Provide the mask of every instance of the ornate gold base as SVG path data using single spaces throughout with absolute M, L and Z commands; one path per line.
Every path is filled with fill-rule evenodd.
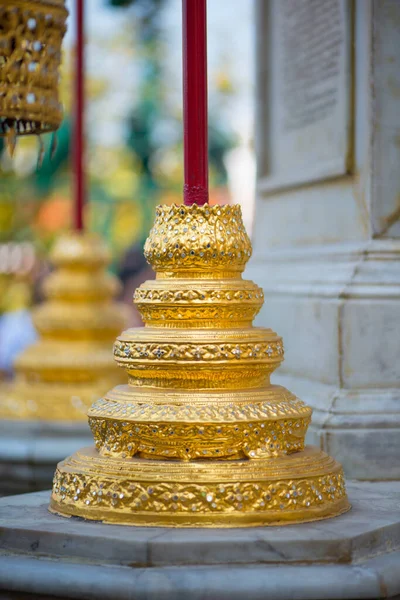
M 94 448 L 86 448 L 59 464 L 55 476 L 50 508 L 52 512 L 65 516 L 75 516 L 111 523 L 151 526 L 178 527 L 230 527 L 280 525 L 312 521 L 338 515 L 349 510 L 350 506 L 346 496 L 342 468 L 337 462 L 315 447 L 308 447 L 303 451 L 295 454 L 269 459 L 223 461 L 205 460 L 188 462 L 100 457 Z
M 135 456 L 154 459 L 211 459 L 268 458 L 292 453 L 304 449 L 304 438 L 311 414 L 311 409 L 283 387 L 270 385 L 266 387 L 248 390 L 169 390 L 167 395 L 161 388 L 136 388 L 126 385 L 116 387 L 103 398 L 94 403 L 89 411 L 89 422 L 97 449 L 101 455 L 123 458 Z
M 128 385 L 117 386 L 91 406 L 88 416 L 96 447 L 82 450 L 58 465 L 54 481 L 50 510 L 58 514 L 120 524 L 177 527 L 246 527 L 305 522 L 336 516 L 349 509 L 341 466 L 319 449 L 303 446 L 312 410 L 286 389 L 270 384 L 270 375 L 283 361 L 283 341 L 272 329 L 252 327 L 252 321 L 263 303 L 263 291 L 251 281 L 243 280 L 241 274 L 251 253 L 251 245 L 243 225 L 239 206 L 192 206 L 158 207 L 155 222 L 145 246 L 145 256 L 156 272 L 156 279 L 145 283 L 135 292 L 135 300 L 146 326 L 127 330 L 118 336 L 113 350 L 117 364 L 128 372 Z

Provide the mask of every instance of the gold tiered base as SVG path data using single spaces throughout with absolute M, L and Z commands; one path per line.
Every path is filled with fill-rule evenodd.
M 0 402 L 0 418 L 16 420 L 77 421 L 86 420 L 88 408 L 111 386 L 120 383 L 123 377 L 115 365 L 109 346 L 126 323 L 127 308 L 113 300 L 119 289 L 119 281 L 105 271 L 111 257 L 100 237 L 90 234 L 73 233 L 61 237 L 54 246 L 51 258 L 55 269 L 44 281 L 45 302 L 33 310 L 32 317 L 40 338 L 25 350 L 15 359 L 15 380 L 4 389 Z
M 274 525 L 315 520 L 335 516 L 349 509 L 341 466 L 321 451 L 303 446 L 312 410 L 282 386 L 270 385 L 270 375 L 283 361 L 283 341 L 273 330 L 251 326 L 263 302 L 263 292 L 254 282 L 243 280 L 241 274 L 251 254 L 251 245 L 243 225 L 239 206 L 193 206 L 158 207 L 155 224 L 145 245 L 145 256 L 157 273 L 156 279 L 145 283 L 136 290 L 134 298 L 146 327 L 127 330 L 119 335 L 114 346 L 114 359 L 128 374 L 128 385 L 118 386 L 94 403 L 88 413 L 96 448 L 83 450 L 61 463 L 56 471 L 50 510 L 66 516 L 74 515 L 106 522 L 137 525 L 180 527 L 225 527 Z
M 303 452 L 271 459 L 220 461 L 196 461 L 190 462 L 108 458 L 100 457 L 93 448 L 84 449 L 59 464 L 55 477 L 50 510 L 64 516 L 75 516 L 112 523 L 135 525 L 192 527 L 230 527 L 275 525 L 316 520 L 341 514 L 350 508 L 346 497 L 342 469 L 338 463 L 314 447 L 307 447 Z
M 103 398 L 94 403 L 88 413 L 90 425 L 97 449 L 101 455 L 125 458 L 137 455 L 143 458 L 176 459 L 190 460 L 204 458 L 225 459 L 274 457 L 304 449 L 304 437 L 311 418 L 311 409 L 282 386 L 269 386 L 258 389 L 226 391 L 216 390 L 185 391 L 179 390 L 169 390 L 167 396 L 164 390 L 118 386 Z

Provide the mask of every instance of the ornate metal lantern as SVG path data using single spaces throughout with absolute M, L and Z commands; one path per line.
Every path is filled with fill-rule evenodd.
M 68 13 L 65 7 L 65 0 L 0 0 L 0 136 L 6 136 L 10 152 L 15 148 L 16 135 L 39 134 L 56 130 L 60 125 L 63 115 L 58 93 L 59 69 L 61 58 L 61 43 L 66 30 L 66 20 Z

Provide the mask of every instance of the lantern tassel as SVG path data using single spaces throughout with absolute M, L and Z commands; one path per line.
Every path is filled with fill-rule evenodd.
M 6 136 L 6 144 L 10 157 L 12 158 L 14 154 L 16 146 L 17 138 L 16 133 L 15 126 L 11 126 L 8 130 Z

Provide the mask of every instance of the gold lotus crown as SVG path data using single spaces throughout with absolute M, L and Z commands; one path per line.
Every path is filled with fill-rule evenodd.
M 58 95 L 59 68 L 61 60 L 61 43 L 66 30 L 66 19 L 68 14 L 64 0 L 0 0 L 0 135 L 10 136 L 43 133 L 57 129 L 61 122 L 63 114 Z
M 147 260 L 159 276 L 169 276 L 180 277 L 189 270 L 192 278 L 202 272 L 207 278 L 214 277 L 229 276 L 243 272 L 245 266 L 251 255 L 251 243 L 243 224 L 240 206 L 199 206 L 195 204 L 189 207 L 184 205 L 160 206 L 156 209 L 156 217 L 154 225 L 145 244 L 144 253 Z

